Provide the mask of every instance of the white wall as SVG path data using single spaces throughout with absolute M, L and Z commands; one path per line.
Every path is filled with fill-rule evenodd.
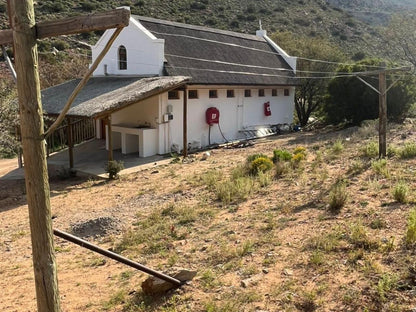
M 111 116 L 113 125 L 121 125 L 129 127 L 136 127 L 140 125 L 148 124 L 153 128 L 158 128 L 159 107 L 159 96 L 154 96 L 139 102 L 135 104 L 129 106 L 121 110 L 114 112 Z
M 289 96 L 284 96 L 284 88 L 277 88 L 278 92 L 278 96 L 272 98 L 272 92 L 270 87 L 265 87 L 265 97 L 258 97 L 258 88 L 251 88 L 252 97 L 248 98 L 244 97 L 244 92 L 245 88 L 241 87 L 237 88 L 230 87 L 229 89 L 234 89 L 235 98 L 227 98 L 226 93 L 227 89 L 222 86 L 213 87 L 209 89 L 205 87 L 201 86 L 189 86 L 188 89 L 198 89 L 198 99 L 188 99 L 188 143 L 200 142 L 202 146 L 207 146 L 209 142 L 209 127 L 206 123 L 205 118 L 206 109 L 212 106 L 218 108 L 220 113 L 220 126 L 225 138 L 229 140 L 234 140 L 244 137 L 238 132 L 241 130 L 259 127 L 293 122 L 294 100 L 294 87 L 287 87 L 290 91 Z M 182 150 L 183 146 L 183 92 L 179 92 L 181 98 L 177 100 L 167 100 L 162 107 L 162 112 L 166 112 L 168 103 L 173 106 L 173 120 L 169 122 L 169 146 L 176 143 Z M 211 128 L 211 144 L 225 142 L 219 130 L 219 126 L 215 123 Z M 264 103 L 270 101 L 272 116 L 264 116 Z M 211 89 L 217 90 L 218 98 L 209 98 L 209 91 Z
M 139 23 L 131 17 L 129 26 L 123 29 L 102 61 L 94 73 L 93 76 L 101 76 L 105 75 L 105 65 L 107 65 L 107 75 L 161 75 L 163 71 L 164 53 L 164 40 L 156 38 Z M 100 39 L 95 46 L 92 47 L 92 61 L 94 61 L 102 50 L 115 30 L 107 30 Z M 119 70 L 118 63 L 118 47 L 122 45 L 127 49 L 127 70 Z

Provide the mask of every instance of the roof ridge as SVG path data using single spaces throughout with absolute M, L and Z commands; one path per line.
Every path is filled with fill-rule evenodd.
M 265 39 L 261 37 L 251 34 L 242 33 L 231 31 L 214 28 L 204 26 L 194 25 L 184 23 L 165 20 L 149 17 L 137 15 L 132 15 L 133 18 L 140 22 L 141 21 L 157 23 L 167 25 L 188 29 L 196 30 L 215 33 L 235 37 L 257 41 L 265 41 Z

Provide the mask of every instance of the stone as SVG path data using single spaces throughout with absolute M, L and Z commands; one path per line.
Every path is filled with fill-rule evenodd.
M 283 272 L 284 275 L 289 276 L 293 275 L 293 271 L 289 269 L 284 269 Z
M 151 276 L 145 280 L 142 284 L 142 289 L 145 294 L 152 295 L 161 294 L 166 292 L 171 289 L 179 287 L 159 278 Z M 182 282 L 187 282 L 191 280 L 196 276 L 197 272 L 195 271 L 185 269 L 181 268 L 177 268 L 175 271 L 170 273 L 169 275 L 178 280 Z
M 242 280 L 240 284 L 242 286 L 240 287 L 246 288 L 250 286 L 251 285 L 256 285 L 259 281 L 263 279 L 263 275 L 262 274 L 258 274 L 249 278 Z
M 204 161 L 208 159 L 211 155 L 211 153 L 207 151 L 208 152 L 204 152 L 201 157 L 201 161 Z

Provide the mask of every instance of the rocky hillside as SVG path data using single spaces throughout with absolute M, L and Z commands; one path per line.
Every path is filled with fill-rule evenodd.
M 395 13 L 399 13 L 408 10 L 416 9 L 416 1 L 412 0 L 352 0 L 348 1 L 338 0 L 328 0 L 328 3 L 334 6 L 342 9 L 348 12 L 358 19 L 372 25 L 386 25 L 388 22 L 391 15 Z
M 392 4 L 393 0 L 353 1 L 348 1 L 349 5 L 339 0 L 299 0 L 295 1 L 283 0 L 224 0 L 220 1 L 206 0 L 187 0 L 162 2 L 157 0 L 113 0 L 105 1 L 87 0 L 81 1 L 47 0 L 43 1 L 36 1 L 35 6 L 38 21 L 40 20 L 105 10 L 124 5 L 130 6 L 133 14 L 137 14 L 193 24 L 202 25 L 248 33 L 255 33 L 261 18 L 264 28 L 271 33 L 278 31 L 289 31 L 298 35 L 324 37 L 339 45 L 344 50 L 353 53 L 364 50 L 368 54 L 378 54 L 378 33 L 373 26 L 356 18 L 359 14 L 351 8 L 358 7 L 359 11 L 372 5 L 376 8 L 386 8 L 381 14 L 387 14 L 387 9 L 392 10 L 397 7 Z M 0 27 L 4 28 L 8 27 L 6 7 L 6 0 L 0 0 Z M 93 35 L 84 35 L 81 39 L 93 42 L 97 37 Z M 414 0 L 401 0 L 396 2 L 402 6 L 410 5 Z M 375 2 L 387 3 L 383 7 Z

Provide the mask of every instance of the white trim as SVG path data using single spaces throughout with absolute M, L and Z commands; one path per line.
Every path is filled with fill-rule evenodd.
M 280 54 L 293 70 L 296 75 L 296 71 L 297 57 L 293 57 L 288 55 L 285 51 L 272 40 L 266 35 L 264 35 L 263 38 Z

